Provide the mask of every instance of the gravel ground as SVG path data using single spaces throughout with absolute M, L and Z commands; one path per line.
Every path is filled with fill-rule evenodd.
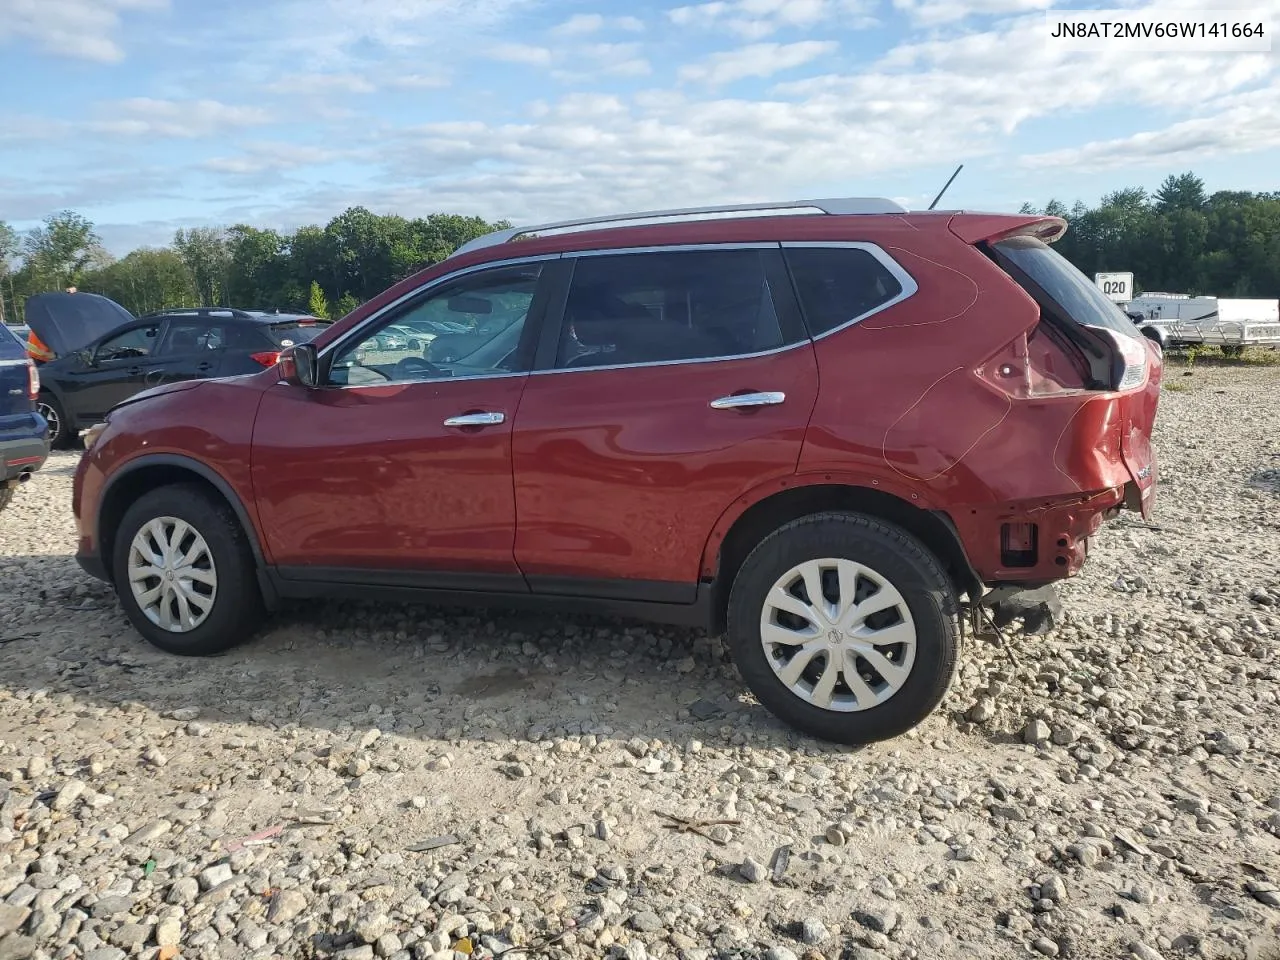
M 160 654 L 136 637 L 109 593 L 75 566 L 69 496 L 75 454 L 58 454 L 0 518 L 0 958 L 411 958 L 520 957 L 841 960 L 1007 957 L 1280 957 L 1280 657 L 1280 519 L 1280 368 L 1170 370 L 1158 431 L 1163 487 L 1154 526 L 1127 515 L 1099 536 L 1087 572 L 1062 589 L 1067 615 L 1050 636 L 969 642 L 959 680 L 941 710 L 910 736 L 863 750 L 834 748 L 793 735 L 745 696 L 716 638 L 607 620 L 328 604 L 279 615 L 268 634 L 224 657 L 193 662 Z M 666 828 L 661 814 L 733 822 L 690 833 Z

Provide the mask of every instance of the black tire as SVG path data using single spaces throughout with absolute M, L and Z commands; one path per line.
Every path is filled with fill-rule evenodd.
M 56 450 L 64 450 L 71 449 L 78 438 L 78 432 L 74 428 L 57 398 L 51 393 L 43 391 L 39 394 L 37 402 L 40 406 L 44 407 L 53 414 L 45 413 L 46 419 L 49 423 L 49 436 L 50 448 Z
M 263 621 L 264 607 L 256 576 L 256 563 L 244 531 L 232 509 L 221 499 L 199 484 L 180 484 L 158 488 L 143 495 L 125 513 L 115 534 L 112 562 L 113 579 L 119 600 L 134 627 L 152 644 L 169 653 L 186 656 L 206 656 L 221 653 L 249 639 Z M 128 577 L 128 560 L 133 539 L 143 526 L 160 516 L 183 520 L 204 538 L 212 558 L 217 581 L 212 608 L 203 622 L 184 634 L 167 630 L 147 617 L 133 593 Z
M 890 523 L 859 513 L 831 512 L 813 515 L 790 522 L 763 539 L 747 557 L 733 581 L 727 613 L 727 638 L 730 651 L 746 684 L 772 714 L 806 734 L 837 744 L 866 744 L 896 737 L 916 726 L 937 708 L 953 680 L 961 638 L 956 590 L 936 557 L 912 535 Z M 785 573 L 806 561 L 827 558 L 852 560 L 869 567 L 898 589 L 917 630 L 915 660 L 898 691 L 876 706 L 851 712 L 839 712 L 811 704 L 790 690 L 773 670 L 761 641 L 761 616 L 768 592 Z

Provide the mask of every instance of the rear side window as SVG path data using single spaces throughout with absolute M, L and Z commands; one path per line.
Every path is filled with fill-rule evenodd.
M 1131 320 L 1118 305 L 1106 298 L 1098 288 L 1071 263 L 1039 239 L 1032 237 L 1016 237 L 995 243 L 993 247 L 997 262 L 1038 302 L 1045 298 L 1068 318 L 1085 327 L 1103 328 L 1132 337 L 1142 336 Z
M 18 333 L 6 325 L 0 332 L 0 360 L 26 359 L 26 355 L 25 342 L 18 339 Z
M 184 354 L 223 349 L 228 345 L 228 334 L 225 324 L 210 324 L 206 319 L 171 319 L 161 352 L 167 354 Z
M 864 317 L 901 297 L 905 290 L 903 283 L 871 250 L 859 247 L 788 247 L 784 252 L 810 333 L 815 338 L 857 319 Z
M 301 324 L 296 322 L 272 323 L 267 329 L 268 335 L 277 346 L 286 347 L 311 341 L 327 328 L 328 324 L 320 323 Z
M 776 250 L 739 249 L 623 254 L 580 257 L 574 269 L 556 365 L 567 368 L 684 361 L 755 354 L 786 346 L 801 339 L 800 332 L 783 323 L 774 302 L 771 280 L 785 282 Z

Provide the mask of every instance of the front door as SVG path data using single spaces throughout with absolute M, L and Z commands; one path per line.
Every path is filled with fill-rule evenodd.
M 525 383 L 544 294 L 540 283 L 543 261 L 482 270 L 428 288 L 421 296 L 364 325 L 321 355 L 322 386 L 310 389 L 282 382 L 265 393 L 253 436 L 252 469 L 256 499 L 270 557 L 285 578 L 467 589 L 526 589 L 513 558 L 515 520 L 511 459 L 512 425 Z M 479 330 L 481 318 L 504 318 L 474 335 L 452 362 L 434 362 L 402 345 L 390 350 L 379 333 L 391 324 L 438 316 L 459 320 L 467 330 Z
M 86 365 L 78 360 L 63 385 L 75 416 L 81 423 L 89 423 L 100 419 L 113 407 L 146 388 L 148 377 L 160 362 L 157 353 L 160 329 L 158 322 L 133 325 L 104 339 L 91 351 L 92 362 Z
M 518 414 L 514 439 L 517 515 L 516 558 L 534 592 L 586 591 L 620 599 L 692 601 L 703 550 L 718 519 L 736 498 L 759 486 L 794 474 L 817 391 L 817 360 L 802 323 L 777 244 L 751 247 L 580 256 L 576 261 L 557 341 L 546 336 Z

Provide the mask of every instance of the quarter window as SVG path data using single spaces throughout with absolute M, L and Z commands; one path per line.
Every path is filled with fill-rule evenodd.
M 776 257 L 776 250 L 739 249 L 585 256 L 578 259 L 574 270 L 557 357 L 557 368 L 570 368 L 695 360 L 758 353 L 782 347 L 798 338 L 785 336 L 771 289 L 767 256 Z
M 784 255 L 792 274 L 800 303 L 811 335 L 816 337 L 872 312 L 898 297 L 903 291 L 903 285 L 884 263 L 868 250 L 854 247 L 785 248 Z
M 199 319 L 171 319 L 161 352 L 165 354 L 183 354 L 222 349 L 227 345 L 228 338 L 224 326 L 210 323 Z

